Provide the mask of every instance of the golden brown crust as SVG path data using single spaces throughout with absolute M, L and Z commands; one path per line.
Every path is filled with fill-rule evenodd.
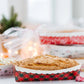
M 25 59 L 21 61 L 16 62 L 16 65 L 22 67 L 30 69 L 41 70 L 57 70 L 69 68 L 75 66 L 79 64 L 75 61 L 75 60 L 67 58 L 63 58 L 55 56 L 45 55 L 47 56 L 39 56 L 32 58 Z

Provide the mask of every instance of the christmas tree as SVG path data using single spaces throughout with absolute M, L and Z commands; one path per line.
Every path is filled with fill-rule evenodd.
M 3 15 L 1 20 L 0 23 L 0 33 L 2 33 L 6 30 L 12 27 L 21 27 L 22 23 L 21 22 L 17 20 L 17 15 L 18 17 L 17 13 L 14 12 L 14 7 L 13 6 L 11 7 L 10 18 L 8 19 Z

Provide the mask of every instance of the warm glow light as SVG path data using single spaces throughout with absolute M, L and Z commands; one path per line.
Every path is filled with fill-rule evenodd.
M 29 47 L 28 50 L 32 51 L 33 49 L 33 47 Z
M 8 58 L 8 50 L 4 47 L 4 43 L 1 42 L 0 45 L 0 58 Z
M 15 54 L 18 54 L 18 51 L 15 51 Z
M 8 54 L 4 53 L 5 54 L 1 53 L 0 56 L 0 58 L 8 58 Z
M 8 50 L 9 53 L 11 53 L 11 50 Z
M 0 55 L 0 57 L 3 57 L 4 56 L 2 52 Z
M 33 56 L 37 56 L 39 54 L 36 52 L 34 52 Z
M 34 46 L 37 46 L 37 43 L 34 43 Z
M 31 41 L 27 43 L 26 43 L 22 49 L 21 50 L 21 57 L 25 59 L 25 58 L 29 58 L 43 54 L 42 53 L 40 43 Z

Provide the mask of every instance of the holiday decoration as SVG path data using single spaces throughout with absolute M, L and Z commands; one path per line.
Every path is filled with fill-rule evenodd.
M 23 58 L 23 59 L 32 57 L 43 54 L 43 49 L 40 43 L 39 35 L 37 31 L 37 30 L 22 29 L 20 30 L 12 28 L 14 29 L 12 29 L 13 31 L 16 30 L 17 33 L 18 31 L 19 35 L 20 36 L 16 36 L 18 37 L 11 39 L 13 40 L 9 40 L 5 41 L 5 42 L 4 46 L 9 50 L 13 51 L 11 55 L 11 57 L 15 55 L 15 51 L 16 53 L 19 49 L 19 56 L 20 54 L 21 58 Z M 13 33 L 10 34 L 11 36 Z M 12 31 L 8 30 L 11 31 L 9 33 Z M 15 31 L 14 33 L 15 34 Z
M 4 33 L 3 32 L 11 27 L 19 27 L 23 24 L 19 21 L 17 21 L 17 15 L 18 14 L 14 13 L 14 7 L 11 7 L 11 9 L 10 18 L 8 20 L 3 14 L 3 16 L 0 22 L 0 33 Z
M 21 57 L 23 58 L 27 57 L 25 58 L 29 57 L 27 56 L 32 57 L 37 56 L 42 54 L 42 49 L 40 48 L 40 44 L 38 42 L 30 41 L 29 42 L 25 44 L 23 48 L 21 50 Z

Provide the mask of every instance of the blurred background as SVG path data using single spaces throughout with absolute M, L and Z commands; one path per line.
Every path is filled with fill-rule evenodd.
M 48 24 L 63 25 L 71 23 L 74 21 L 76 22 L 83 23 L 84 21 L 84 0 L 0 0 L 0 20 L 2 19 L 2 15 L 5 15 L 8 19 L 9 17 L 9 15 L 11 6 L 14 6 L 15 11 L 18 15 L 18 20 L 19 20 L 24 24 L 34 23 L 35 24 Z

